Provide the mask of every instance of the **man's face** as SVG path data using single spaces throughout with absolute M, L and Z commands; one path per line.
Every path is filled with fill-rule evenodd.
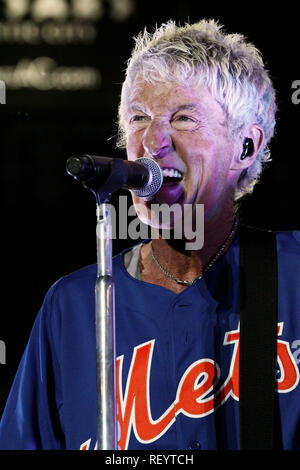
M 189 204 L 204 204 L 205 213 L 214 213 L 224 205 L 229 193 L 233 195 L 237 176 L 236 172 L 231 169 L 235 149 L 234 140 L 230 138 L 226 123 L 226 117 L 225 113 L 219 104 L 212 96 L 207 88 L 203 86 L 194 87 L 172 83 L 160 83 L 153 85 L 137 80 L 132 89 L 126 116 L 127 154 L 129 161 L 135 161 L 142 157 L 151 157 L 155 159 L 163 170 L 164 178 L 162 187 L 150 201 L 146 201 L 133 195 L 133 200 L 139 217 L 146 223 L 150 224 L 150 204 Z

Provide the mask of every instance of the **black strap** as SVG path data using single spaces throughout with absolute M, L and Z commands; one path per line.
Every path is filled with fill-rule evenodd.
M 240 431 L 241 450 L 272 450 L 274 446 L 274 397 L 277 350 L 277 256 L 275 233 L 241 225 L 240 230 L 240 330 L 239 387 Z

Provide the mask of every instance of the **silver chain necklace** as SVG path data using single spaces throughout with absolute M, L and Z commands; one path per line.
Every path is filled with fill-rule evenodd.
M 214 257 L 204 269 L 201 276 L 196 278 L 192 281 L 181 280 L 177 278 L 167 271 L 160 263 L 156 257 L 153 250 L 152 241 L 150 243 L 150 247 L 152 258 L 163 273 L 178 284 L 185 285 L 191 285 L 201 278 L 216 262 L 222 254 L 232 238 L 236 228 L 238 224 L 238 220 L 235 218 L 232 229 L 225 241 L 218 251 Z

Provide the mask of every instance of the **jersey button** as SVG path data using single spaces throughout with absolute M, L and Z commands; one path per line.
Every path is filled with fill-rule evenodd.
M 189 447 L 189 450 L 199 450 L 201 449 L 201 445 L 199 441 L 195 441 L 191 442 L 191 443 Z

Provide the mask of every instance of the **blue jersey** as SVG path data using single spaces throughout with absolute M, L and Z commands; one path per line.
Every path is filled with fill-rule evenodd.
M 179 294 L 162 287 L 135 279 L 125 269 L 121 254 L 113 258 L 116 300 L 117 385 L 118 409 L 118 421 L 120 426 L 119 447 L 123 449 L 181 449 L 239 449 L 239 411 L 238 368 L 239 346 L 239 236 L 237 235 L 231 247 L 219 262 L 199 280 Z M 96 448 L 96 358 L 94 314 L 95 309 L 94 290 L 97 266 L 91 265 L 62 278 L 50 288 L 35 322 L 13 384 L 1 422 L 0 449 L 92 449 Z M 284 449 L 300 449 L 300 394 L 298 360 L 300 333 L 300 232 L 281 232 L 276 234 L 278 258 L 278 355 L 276 375 L 276 405 Z

